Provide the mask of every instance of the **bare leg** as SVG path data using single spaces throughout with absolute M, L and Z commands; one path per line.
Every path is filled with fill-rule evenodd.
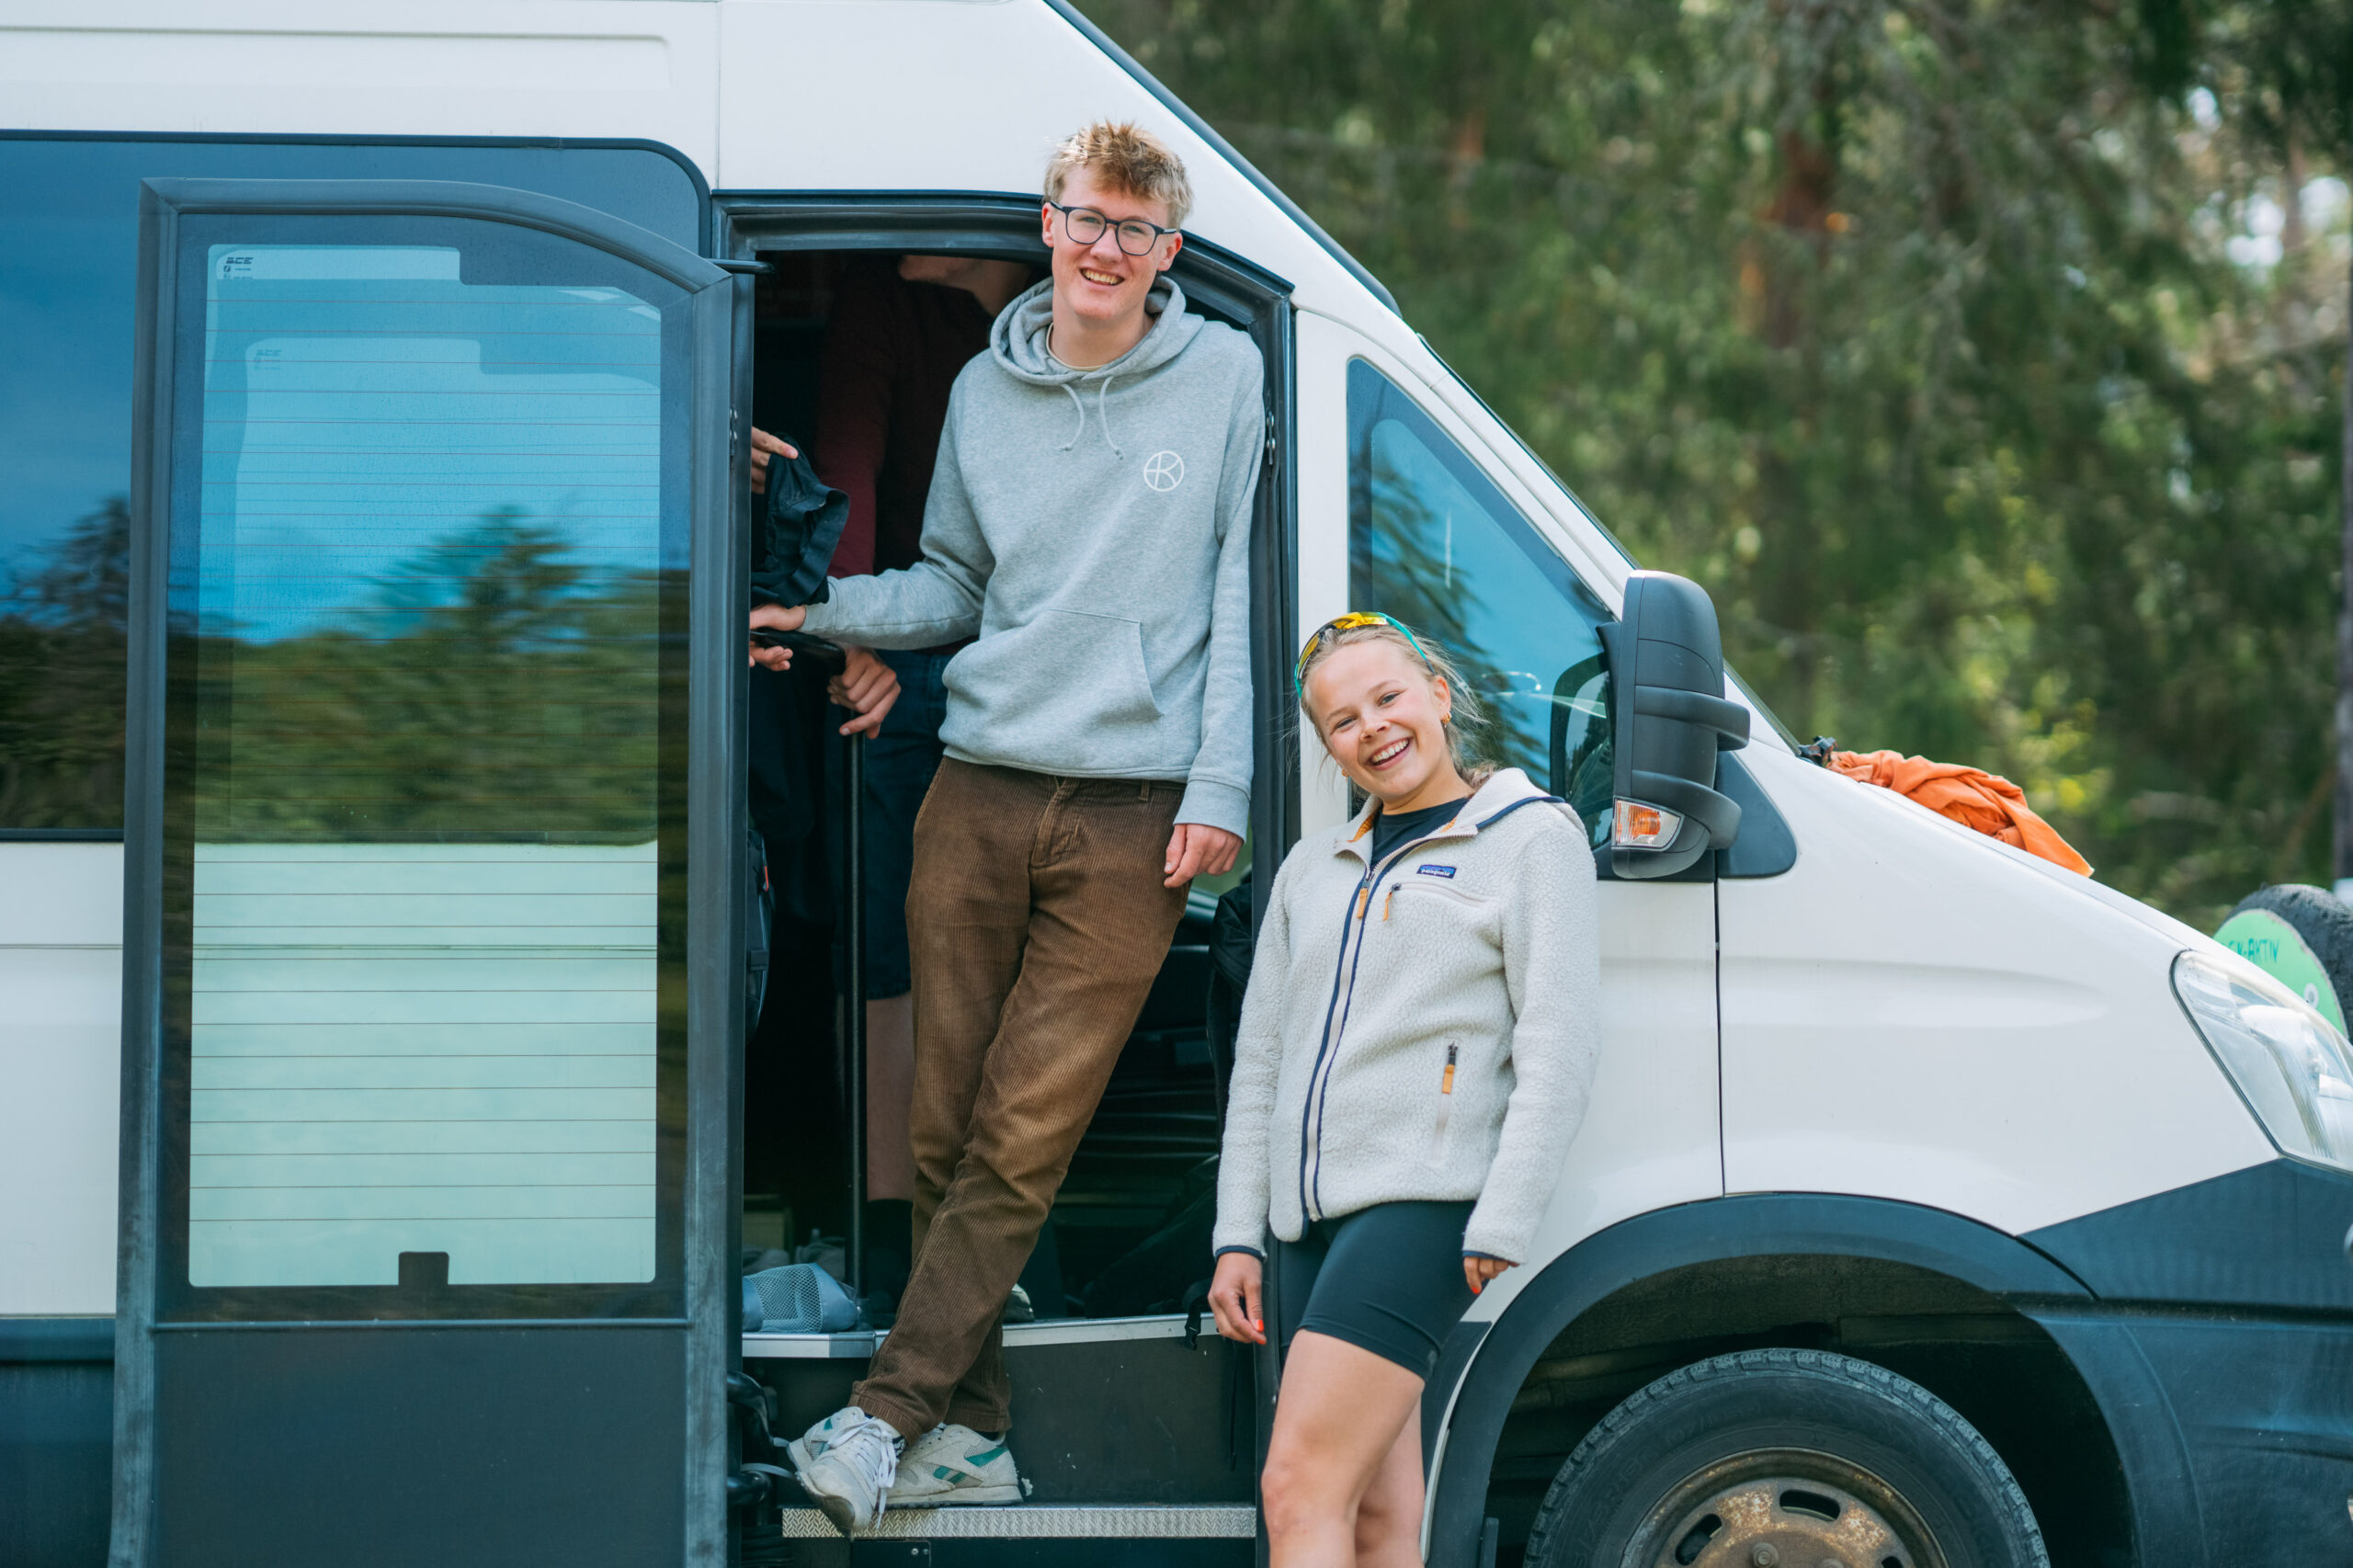
M 1424 1380 L 1403 1367 L 1353 1345 L 1311 1331 L 1297 1334 L 1285 1362 L 1275 1426 L 1261 1487 L 1275 1568 L 1383 1568 L 1417 1562 L 1421 1484 L 1417 1415 Z M 1412 1505 L 1404 1507 L 1396 1457 L 1410 1426 Z M 1360 1517 L 1381 1555 L 1359 1557 Z M 1404 1516 L 1413 1521 L 1397 1547 Z M 1378 1481 L 1382 1484 L 1378 1497 L 1369 1497 Z
M 1360 1500 L 1356 1519 L 1356 1568 L 1423 1568 L 1420 1542 L 1426 1491 L 1419 1418 L 1421 1388 L 1417 1379 L 1415 1398 L 1401 1432 Z
M 867 1031 L 867 1199 L 912 1200 L 915 1174 L 907 1125 L 914 1074 L 913 998 L 911 994 L 865 1003 Z

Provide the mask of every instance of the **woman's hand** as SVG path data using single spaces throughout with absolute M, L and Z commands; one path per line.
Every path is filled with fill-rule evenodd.
M 1208 1299 L 1213 1312 L 1219 1333 L 1224 1337 L 1248 1344 L 1266 1344 L 1261 1305 L 1263 1269 L 1262 1260 L 1245 1252 L 1229 1252 L 1219 1256 Z
M 1474 1295 L 1481 1293 L 1485 1286 L 1515 1265 L 1510 1261 L 1495 1257 L 1475 1255 L 1466 1255 L 1462 1259 L 1466 1279 Z
M 898 698 L 901 687 L 894 670 L 868 649 L 848 645 L 845 650 L 847 660 L 845 670 L 829 683 L 828 695 L 836 705 L 853 710 L 858 716 L 839 728 L 842 735 L 875 734 Z
M 800 631 L 806 618 L 806 608 L 799 606 L 787 607 L 771 603 L 756 607 L 749 615 L 749 626 L 754 629 L 770 629 L 781 631 Z M 790 649 L 782 647 L 767 647 L 753 642 L 749 647 L 749 662 L 779 672 L 788 669 L 790 664 Z

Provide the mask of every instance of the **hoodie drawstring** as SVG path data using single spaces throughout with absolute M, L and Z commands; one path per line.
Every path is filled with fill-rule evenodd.
M 1107 374 L 1102 380 L 1098 392 L 1097 418 L 1102 426 L 1104 438 L 1116 459 L 1125 456 L 1112 434 L 1108 420 L 1108 394 L 1115 377 Z M 1063 381 L 1062 386 L 1072 398 L 1078 416 L 1072 437 L 1063 443 L 1061 449 L 1066 451 L 1071 450 L 1084 432 L 1086 421 L 1084 403 L 1074 381 Z
M 1108 373 L 1103 379 L 1098 395 L 1097 417 L 1102 426 L 1104 437 L 1115 458 L 1123 458 L 1123 454 L 1112 433 L 1108 421 L 1108 394 L 1114 378 Z

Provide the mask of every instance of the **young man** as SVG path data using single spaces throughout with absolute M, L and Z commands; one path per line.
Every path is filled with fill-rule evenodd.
M 995 316 L 1037 279 L 1034 266 L 995 258 L 910 254 L 857 258 L 843 271 L 835 287 L 820 362 L 818 411 L 809 457 L 818 478 L 847 494 L 849 515 L 828 570 L 836 578 L 904 569 L 918 562 L 924 512 L 954 381 L 967 363 L 986 350 Z M 906 917 L 915 815 L 943 757 L 946 666 L 969 638 L 929 648 L 883 650 L 879 661 L 891 680 L 887 724 L 870 732 L 864 774 L 866 1141 L 865 1289 L 894 1306 L 910 1269 L 910 1214 L 916 1179 L 907 1129 L 914 1068 L 913 1007 Z M 791 446 L 756 427 L 753 437 L 756 493 L 770 455 L 794 456 Z M 876 656 L 853 647 L 852 659 Z
M 885 1505 L 1018 1500 L 1020 1483 L 1001 1437 L 1011 1416 L 997 1322 L 1172 938 L 1191 878 L 1231 869 L 1246 823 L 1251 756 L 1246 546 L 1263 440 L 1263 365 L 1246 335 L 1191 314 L 1165 272 L 1178 253 L 1190 189 L 1175 153 L 1135 126 L 1096 123 L 1065 141 L 1049 165 L 1041 220 L 1052 273 L 996 318 L 988 351 L 957 378 L 926 506 L 920 561 L 906 570 L 835 581 L 826 605 L 756 611 L 754 622 L 881 647 L 926 647 L 975 636 L 949 665 L 943 763 L 916 824 L 908 918 L 915 1010 L 914 1267 L 893 1326 L 851 1402 L 792 1445 L 804 1488 L 845 1531 L 875 1521 Z

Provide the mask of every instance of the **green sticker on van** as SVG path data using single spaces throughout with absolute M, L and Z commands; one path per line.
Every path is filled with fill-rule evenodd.
M 2320 960 L 2291 925 L 2273 912 L 2251 909 L 2234 915 L 2216 934 L 2216 940 L 2245 957 L 2305 999 L 2342 1033 L 2347 1031 L 2346 1018 L 2333 985 Z

